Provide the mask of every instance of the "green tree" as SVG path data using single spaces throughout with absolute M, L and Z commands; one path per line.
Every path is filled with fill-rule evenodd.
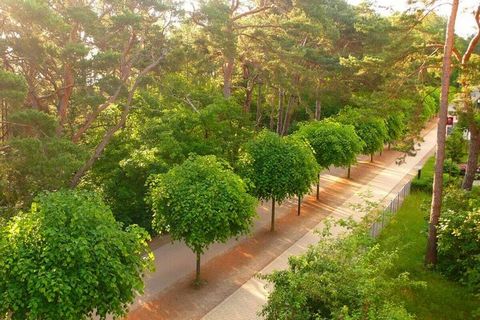
M 291 189 L 290 193 L 296 194 L 298 198 L 298 203 L 297 214 L 300 215 L 301 204 L 301 200 L 304 195 L 309 193 L 312 185 L 316 181 L 319 170 L 319 166 L 316 161 L 312 148 L 306 141 L 293 136 L 284 138 L 288 148 L 289 153 L 289 157 L 292 161 L 291 168 L 290 166 Z
M 385 142 L 388 138 L 388 133 L 387 128 L 383 119 L 374 116 L 366 110 L 361 111 L 357 109 L 347 108 L 338 113 L 337 119 L 340 123 L 353 125 L 355 127 L 355 131 L 364 143 L 362 153 L 371 155 L 371 161 L 373 161 L 373 154 L 377 151 L 382 150 Z
M 404 117 L 403 113 L 398 113 L 398 112 L 392 114 L 388 116 L 385 122 L 387 130 L 387 137 L 386 141 L 388 145 L 390 149 L 391 144 L 396 142 L 397 141 L 403 136 L 405 128 L 404 119 Z
M 466 154 L 466 142 L 463 136 L 463 132 L 462 128 L 455 128 L 451 134 L 448 137 L 446 141 L 446 158 L 451 160 L 456 163 L 461 163 L 463 159 Z
M 318 164 L 321 168 L 327 169 L 332 166 L 341 167 L 349 167 L 357 162 L 357 155 L 361 153 L 363 149 L 363 143 L 356 133 L 354 127 L 350 125 L 346 125 L 330 120 L 324 120 L 322 121 L 315 121 L 302 124 L 295 134 L 307 140 L 315 152 L 315 157 Z M 319 180 L 317 182 L 317 199 L 319 199 Z
M 298 141 L 290 145 L 285 139 L 269 131 L 265 130 L 257 135 L 254 139 L 245 144 L 239 162 L 239 169 L 243 177 L 253 184 L 251 192 L 260 200 L 272 200 L 271 225 L 271 231 L 274 231 L 275 213 L 275 202 L 280 203 L 286 199 L 297 195 L 306 193 L 309 188 L 307 185 L 312 183 L 312 173 L 318 172 L 318 168 L 311 153 L 304 144 L 302 147 Z
M 150 200 L 154 211 L 153 224 L 158 232 L 168 232 L 173 240 L 182 240 L 196 255 L 196 275 L 195 284 L 200 285 L 200 260 L 201 256 L 213 242 L 225 242 L 231 238 L 240 236 L 249 232 L 256 214 L 255 210 L 256 202 L 254 198 L 248 194 L 246 185 L 238 175 L 234 174 L 228 164 L 224 161 L 217 160 L 216 156 L 191 156 L 182 164 L 173 168 L 165 174 L 152 176 L 150 184 Z
M 67 186 L 70 179 L 81 166 L 86 157 L 86 153 L 83 147 L 74 144 L 69 140 L 57 137 L 55 133 L 56 123 L 54 118 L 42 112 L 34 110 L 25 110 L 14 113 L 9 116 L 11 123 L 9 130 L 10 138 L 1 146 L 0 157 L 0 215 L 4 210 L 9 215 L 13 214 L 16 208 L 27 208 L 35 196 L 42 191 L 54 191 Z
M 46 193 L 37 197 L 29 212 L 19 214 L 0 229 L 0 317 L 8 319 L 89 319 L 95 314 L 105 320 L 107 313 L 119 317 L 125 315 L 128 306 L 143 289 L 143 276 L 145 271 L 153 266 L 153 257 L 147 244 L 148 234 L 139 227 L 131 226 L 124 231 L 121 224 L 115 221 L 111 212 L 96 194 L 83 191 L 60 191 L 53 193 Z

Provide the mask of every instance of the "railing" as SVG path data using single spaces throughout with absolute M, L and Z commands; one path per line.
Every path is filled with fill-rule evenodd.
M 377 218 L 375 222 L 372 225 L 370 229 L 370 235 L 375 238 L 379 236 L 384 227 L 388 224 L 392 216 L 395 215 L 400 208 L 403 203 L 405 199 L 410 193 L 412 180 L 409 180 L 389 203 Z

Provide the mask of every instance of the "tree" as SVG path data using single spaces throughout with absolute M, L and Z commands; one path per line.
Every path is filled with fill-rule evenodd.
M 69 140 L 56 136 L 56 122 L 54 118 L 42 112 L 30 109 L 16 112 L 9 115 L 9 139 L 1 146 L 0 159 L 0 213 L 5 210 L 9 216 L 14 213 L 16 209 L 29 207 L 33 198 L 42 191 L 54 191 L 67 186 L 70 179 L 82 164 L 86 157 L 86 153 L 83 147 L 74 144 Z
M 296 194 L 298 198 L 298 202 L 297 215 L 300 215 L 301 204 L 301 200 L 304 195 L 309 193 L 312 185 L 316 179 L 320 168 L 316 161 L 315 157 L 312 151 L 312 147 L 305 141 L 293 136 L 284 138 L 288 148 L 289 153 L 288 157 L 292 160 L 292 164 L 290 168 L 290 177 L 292 181 L 290 185 L 291 189 L 290 193 Z
M 373 163 L 373 154 L 377 151 L 379 151 L 383 148 L 384 144 L 388 137 L 388 133 L 387 128 L 383 119 L 368 114 L 368 110 L 362 113 L 358 109 L 346 108 L 339 113 L 337 119 L 340 123 L 354 125 L 356 133 L 364 143 L 362 153 L 371 155 L 371 160 Z
M 272 132 L 263 129 L 253 140 L 246 143 L 242 151 L 239 161 L 239 170 L 242 176 L 253 185 L 251 191 L 259 200 L 272 200 L 271 224 L 270 231 L 275 231 L 275 202 L 280 203 L 286 199 L 296 195 L 296 191 L 294 185 L 295 181 L 292 176 L 296 174 L 293 170 L 298 169 L 295 165 L 295 155 L 292 154 L 288 145 L 283 138 Z
M 116 222 L 110 210 L 96 194 L 84 191 L 59 191 L 54 193 L 45 193 L 37 197 L 29 212 L 19 214 L 0 228 L 0 316 L 9 319 L 89 319 L 95 314 L 104 320 L 108 313 L 119 317 L 125 315 L 129 303 L 133 302 L 136 294 L 143 291 L 143 273 L 153 266 L 153 257 L 147 244 L 148 234 L 139 227 L 131 226 L 122 231 L 122 225 Z
M 251 20 L 252 17 L 260 15 L 275 8 L 274 1 L 266 1 L 252 2 L 237 0 L 230 1 L 220 0 L 211 0 L 207 1 L 202 1 L 199 10 L 194 9 L 191 15 L 193 23 L 202 28 L 207 36 L 206 42 L 213 46 L 214 56 L 220 56 L 221 73 L 223 74 L 223 93 L 225 98 L 231 97 L 232 91 L 232 80 L 235 69 L 235 63 L 238 58 L 238 43 L 242 37 L 248 37 L 247 31 L 250 29 L 258 29 L 271 27 L 262 23 L 262 19 L 257 22 Z M 253 4 L 253 8 L 249 6 Z M 250 38 L 250 40 L 257 38 Z
M 403 136 L 405 128 L 404 120 L 404 116 L 403 113 L 398 113 L 398 112 L 392 114 L 388 116 L 385 122 L 387 129 L 387 137 L 386 141 L 388 145 L 390 149 L 391 144 L 396 142 L 397 141 Z
M 116 132 L 123 128 L 132 107 L 134 95 L 143 84 L 150 73 L 156 70 L 159 64 L 165 59 L 167 43 L 166 36 L 170 29 L 175 11 L 169 1 L 117 1 L 113 0 L 97 1 L 53 1 L 39 0 L 34 2 L 22 0 L 9 0 L 0 2 L 3 35 L 0 50 L 0 54 L 6 69 L 20 73 L 24 76 L 28 85 L 27 106 L 48 113 L 55 113 L 58 122 L 56 127 L 57 135 L 69 137 L 76 145 L 84 140 L 87 132 L 95 131 L 98 136 L 91 155 L 71 180 L 71 187 L 77 186 L 83 176 L 100 156 Z M 113 113 L 108 122 L 98 126 L 107 115 Z
M 341 167 L 349 167 L 357 161 L 357 155 L 361 153 L 363 149 L 363 143 L 356 133 L 354 127 L 350 125 L 346 125 L 329 120 L 317 121 L 302 124 L 299 129 L 295 134 L 307 140 L 314 151 L 316 160 L 320 168 L 327 169 L 332 166 Z M 317 182 L 317 199 L 319 199 L 319 182 Z M 319 181 L 320 175 L 317 176 Z
M 236 162 L 241 145 L 252 136 L 252 126 L 240 107 L 232 99 L 227 100 L 222 97 L 212 97 L 211 92 L 206 100 L 200 99 L 192 88 L 189 99 L 195 109 L 187 104 L 180 104 L 168 95 L 169 88 L 162 88 L 161 96 L 153 86 L 150 90 L 141 91 L 138 96 L 137 107 L 132 111 L 126 128 L 112 139 L 105 152 L 83 181 L 83 186 L 88 185 L 102 193 L 107 204 L 111 207 L 116 219 L 126 224 L 136 223 L 152 233 L 152 210 L 145 201 L 148 191 L 147 180 L 150 174 L 165 173 L 175 165 L 181 164 L 190 154 L 205 155 L 214 155 L 227 161 L 232 165 Z M 163 86 L 175 86 L 175 96 L 182 96 L 185 85 L 181 80 L 168 78 Z M 162 105 L 160 111 L 158 105 Z
M 239 176 L 233 173 L 229 165 L 213 156 L 191 156 L 182 164 L 173 168 L 165 174 L 152 176 L 150 183 L 150 199 L 154 213 L 153 224 L 158 232 L 168 232 L 173 240 L 182 240 L 196 255 L 196 285 L 200 285 L 200 260 L 201 256 L 213 242 L 225 242 L 232 237 L 236 237 L 249 232 L 256 214 L 255 210 L 256 202 L 254 198 L 247 193 L 247 186 Z
M 473 85 L 477 85 L 479 80 L 478 73 L 478 61 L 479 63 L 478 51 L 475 55 L 475 50 L 480 40 L 480 7 L 478 5 L 474 14 L 474 19 L 477 26 L 477 32 L 470 40 L 462 56 L 457 48 L 452 48 L 452 52 L 460 66 L 460 75 L 458 81 L 462 89 L 462 105 L 460 109 L 461 113 L 467 120 L 470 133 L 470 139 L 467 166 L 462 188 L 468 190 L 472 189 L 473 183 L 478 166 L 478 160 L 480 149 L 480 127 L 478 119 L 478 114 L 476 114 L 473 104 L 477 103 L 471 101 L 470 88 Z
M 455 25 L 459 4 L 459 0 L 453 0 L 445 37 L 441 87 L 441 95 L 439 117 L 437 129 L 437 143 L 435 163 L 435 168 L 433 186 L 433 191 L 429 222 L 427 246 L 425 259 L 426 265 L 435 265 L 437 262 L 437 228 L 439 221 L 441 211 L 443 187 L 443 171 L 445 156 L 446 129 L 448 110 L 448 99 L 450 86 L 451 60 L 455 35 L 454 34 Z
M 446 157 L 452 161 L 457 164 L 460 163 L 465 155 L 466 145 L 465 140 L 463 134 L 463 129 L 456 127 L 453 131 L 448 137 L 446 141 Z

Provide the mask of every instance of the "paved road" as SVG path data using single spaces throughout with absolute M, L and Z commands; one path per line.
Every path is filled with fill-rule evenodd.
M 425 141 L 416 157 L 407 159 L 407 163 L 399 167 L 394 163 L 399 154 L 388 150 L 372 164 L 367 157 L 360 159 L 359 165 L 352 170 L 352 180 L 344 179 L 346 170 L 337 168 L 323 173 L 321 179 L 321 202 L 316 201 L 314 196 L 307 197 L 302 206 L 302 217 L 295 217 L 296 198 L 277 207 L 277 232 L 269 233 L 270 203 L 264 203 L 257 208 L 259 216 L 251 236 L 212 246 L 204 256 L 202 265 L 203 275 L 209 282 L 206 287 L 199 290 L 192 289 L 190 285 L 194 269 L 194 256 L 188 248 L 181 243 L 166 243 L 160 240 L 160 245 L 154 251 L 156 258 L 156 272 L 146 276 L 146 291 L 132 307 L 128 319 L 199 319 L 206 314 L 205 319 L 256 319 L 255 313 L 265 300 L 266 291 L 263 290 L 263 283 L 252 278 L 258 271 L 267 272 L 274 269 L 285 267 L 286 257 L 305 251 L 309 244 L 318 241 L 311 231 L 319 227 L 326 216 L 347 216 L 351 214 L 349 203 L 359 201 L 358 192 L 370 189 L 375 199 L 380 199 L 390 192 L 422 159 L 426 154 L 431 153 L 435 143 L 435 132 L 431 131 L 425 137 Z

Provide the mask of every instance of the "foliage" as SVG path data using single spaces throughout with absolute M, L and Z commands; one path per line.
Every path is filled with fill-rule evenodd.
M 387 128 L 387 137 L 386 142 L 391 143 L 393 143 L 397 141 L 403 136 L 405 128 L 404 117 L 403 113 L 394 113 L 390 115 L 386 119 L 385 123 Z
M 471 191 L 467 191 L 456 188 L 450 188 L 445 192 L 444 203 L 445 203 L 440 220 L 438 235 L 439 269 L 452 279 L 460 281 L 480 294 L 480 191 L 477 187 Z
M 26 137 L 28 138 L 15 138 L 9 141 L 8 146 L 3 152 L 0 152 L 0 206 L 10 207 L 28 207 L 33 197 L 42 191 L 53 191 L 68 185 L 68 181 L 83 162 L 85 155 L 84 150 L 70 141 L 62 138 L 50 137 L 40 139 Z
M 366 114 L 356 109 L 346 108 L 340 112 L 336 119 L 341 123 L 355 126 L 355 131 L 360 138 L 364 143 L 362 152 L 365 154 L 372 154 L 382 149 L 384 144 L 388 138 L 388 133 L 387 128 L 383 119 Z
M 30 210 L 17 216 L 0 228 L 0 315 L 9 319 L 88 319 L 95 313 L 102 319 L 106 318 L 107 313 L 117 316 L 123 316 L 137 293 L 143 290 L 143 274 L 152 264 L 153 257 L 146 242 L 149 238 L 147 233 L 140 228 L 131 225 L 124 232 L 121 225 L 115 221 L 110 210 L 95 194 L 81 191 L 59 191 L 54 193 L 45 193 L 37 197 Z
M 320 167 L 327 168 L 331 166 L 342 167 L 346 167 L 355 163 L 357 156 L 363 150 L 363 143 L 355 132 L 354 127 L 350 125 L 346 125 L 329 120 L 325 120 L 318 122 L 316 121 L 302 124 L 296 134 L 301 137 L 307 140 L 315 152 L 315 157 Z
M 424 166 L 421 170 L 421 178 L 416 177 L 416 178 L 412 180 L 412 184 L 411 186 L 412 190 L 424 192 L 431 195 L 433 184 L 434 169 L 435 163 L 435 158 L 431 156 L 427 161 Z M 456 164 L 450 163 L 446 160 L 444 168 L 444 186 L 455 185 L 458 181 L 458 168 Z
M 14 104 L 21 103 L 25 96 L 27 91 L 27 87 L 25 79 L 20 75 L 10 72 L 4 70 L 0 67 L 0 100 L 5 99 L 7 103 L 12 103 Z
M 355 232 L 344 237 L 323 239 L 301 256 L 289 258 L 289 269 L 284 271 L 276 271 L 265 278 L 275 285 L 273 291 L 269 296 L 268 301 L 261 313 L 267 319 L 367 319 L 414 319 L 411 315 L 406 312 L 398 298 L 398 292 L 413 285 L 406 273 L 396 273 L 392 276 L 391 271 L 397 258 L 396 252 L 384 252 L 375 244 L 365 232 Z
M 54 117 L 43 112 L 31 109 L 27 109 L 25 110 L 21 110 L 11 114 L 8 119 L 11 124 L 10 129 L 10 134 L 14 137 L 32 137 L 41 139 L 47 137 L 54 137 L 55 135 L 56 121 Z
M 105 151 L 105 156 L 100 159 L 84 181 L 83 186 L 95 189 L 101 192 L 114 213 L 116 219 L 127 224 L 136 223 L 152 232 L 152 212 L 150 207 L 145 201 L 148 191 L 146 184 L 148 176 L 152 174 L 165 173 L 176 164 L 181 164 L 190 154 L 207 155 L 213 154 L 228 161 L 232 164 L 237 161 L 240 145 L 251 137 L 252 133 L 250 121 L 234 101 L 216 97 L 206 97 L 203 91 L 190 97 L 196 111 L 190 106 L 177 103 L 174 108 L 161 109 L 162 103 L 172 103 L 167 93 L 161 94 L 153 89 L 149 91 L 142 91 L 137 98 L 137 102 L 140 107 L 132 112 L 128 128 L 114 138 Z M 182 94 L 181 90 L 191 89 L 182 80 L 174 79 L 177 86 L 175 94 Z
M 225 242 L 232 237 L 236 237 L 249 232 L 256 214 L 255 210 L 256 200 L 246 192 L 246 186 L 240 177 L 233 173 L 226 162 L 218 159 L 214 156 L 191 156 L 182 164 L 174 167 L 165 174 L 155 175 L 150 179 L 150 200 L 154 212 L 153 221 L 154 228 L 159 232 L 168 232 L 173 240 L 183 240 L 189 248 L 198 255 L 203 253 L 213 242 Z
M 447 159 L 451 159 L 455 163 L 461 163 L 464 158 L 466 154 L 466 142 L 463 136 L 463 130 L 460 129 L 456 127 L 448 137 L 446 141 L 446 146 L 445 150 Z
M 461 172 L 459 167 L 458 164 L 450 159 L 446 159 L 444 162 L 443 171 L 445 173 L 452 177 L 456 177 L 460 175 Z
M 290 192 L 291 180 L 289 175 L 291 167 L 291 160 L 289 156 L 288 148 L 283 139 L 274 133 L 264 130 L 253 139 L 245 144 L 239 162 L 239 172 L 247 181 L 253 185 L 251 192 L 258 198 L 262 200 L 267 200 L 273 198 L 277 201 L 281 202 L 290 196 L 296 195 Z
M 311 146 L 306 142 L 295 137 L 284 138 L 288 148 L 289 156 L 287 156 L 293 160 L 290 169 L 290 176 L 291 182 L 290 186 L 291 190 L 289 193 L 293 193 L 299 196 L 303 196 L 309 192 L 312 184 L 317 180 L 317 176 L 319 171 L 319 167 L 313 154 Z
M 150 207 L 145 201 L 148 191 L 146 184 L 148 177 L 152 174 L 156 174 L 166 172 L 169 167 L 157 156 L 155 148 L 150 149 L 143 145 L 138 141 L 131 139 L 129 134 L 122 134 L 115 138 L 108 147 L 105 152 L 105 157 L 99 160 L 94 168 L 87 176 L 82 185 L 83 188 L 91 189 L 100 193 L 107 205 L 111 208 L 116 220 L 128 225 L 133 224 L 137 224 L 153 234 L 152 221 L 153 214 Z

